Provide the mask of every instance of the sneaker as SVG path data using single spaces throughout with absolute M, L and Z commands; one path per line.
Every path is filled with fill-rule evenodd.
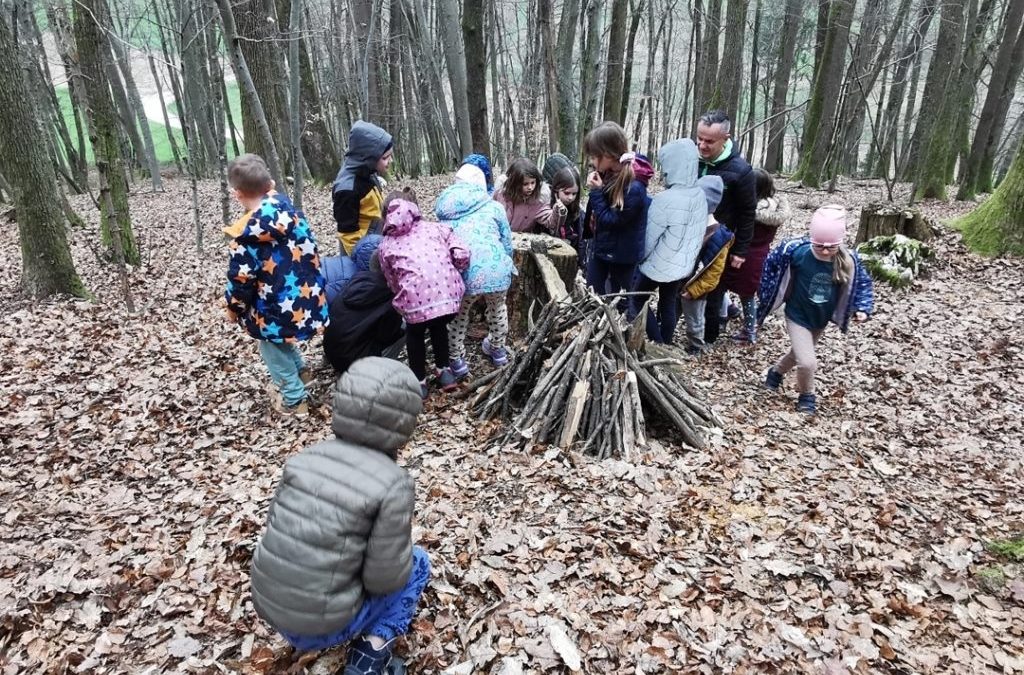
M 502 367 L 508 364 L 508 359 L 507 350 L 504 348 L 496 348 L 491 346 L 489 339 L 485 337 L 481 345 L 482 352 L 489 357 L 493 364 L 497 367 Z
M 470 374 L 470 369 L 464 358 L 455 358 L 450 361 L 449 369 L 456 379 L 457 380 L 462 380 Z
M 383 675 L 390 672 L 391 653 L 392 649 L 390 641 L 381 650 L 374 649 L 368 639 L 360 637 L 349 644 L 346 665 L 343 671 L 343 675 Z
M 779 373 L 773 366 L 767 372 L 764 383 L 764 387 L 772 391 L 778 391 L 782 383 L 783 378 L 783 374 Z
M 799 395 L 796 405 L 796 411 L 809 415 L 816 415 L 816 397 L 814 393 L 803 393 Z
M 309 384 L 314 380 L 314 376 L 312 372 L 309 368 L 302 368 L 299 372 L 299 377 L 303 384 Z
M 731 340 L 738 345 L 750 346 L 756 343 L 756 338 L 748 332 L 744 330 L 745 331 L 740 331 L 731 335 Z
M 441 390 L 447 392 L 452 391 L 457 388 L 458 379 L 453 373 L 451 368 L 446 368 L 435 370 L 435 377 Z

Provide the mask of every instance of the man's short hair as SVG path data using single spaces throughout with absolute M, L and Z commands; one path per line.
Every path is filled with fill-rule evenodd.
M 261 156 L 251 153 L 247 153 L 239 156 L 230 163 L 228 169 L 228 181 L 231 187 L 246 195 L 262 195 L 270 190 L 273 180 L 266 163 Z
M 727 134 L 731 132 L 731 121 L 727 114 L 721 110 L 712 110 L 705 113 L 699 118 L 699 122 L 705 126 L 720 125 L 723 131 Z

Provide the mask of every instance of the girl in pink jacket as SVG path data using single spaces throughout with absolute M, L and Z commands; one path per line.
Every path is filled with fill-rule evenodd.
M 469 266 L 469 250 L 449 226 L 423 220 L 418 205 L 399 197 L 388 205 L 383 231 L 384 238 L 378 250 L 381 268 L 389 287 L 396 294 L 392 304 L 405 320 L 409 366 L 420 381 L 422 397 L 426 398 L 428 393 L 426 366 L 426 337 L 429 332 L 436 365 L 434 376 L 444 391 L 456 387 L 456 380 L 448 367 L 450 358 L 446 326 L 458 312 L 465 289 L 461 274 Z
M 504 207 L 513 232 L 540 233 L 548 233 L 552 231 L 552 212 L 550 191 L 543 179 L 540 171 L 530 159 L 518 158 L 511 162 L 504 177 L 500 177 L 495 186 L 494 199 Z

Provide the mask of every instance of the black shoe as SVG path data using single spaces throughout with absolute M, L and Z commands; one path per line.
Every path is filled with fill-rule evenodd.
M 816 414 L 816 397 L 814 393 L 803 393 L 799 395 L 796 407 L 796 411 L 812 416 Z
M 783 375 L 777 371 L 773 366 L 768 371 L 765 378 L 764 387 L 772 391 L 778 391 L 781 385 L 783 379 Z
M 392 660 L 392 642 L 387 642 L 381 650 L 375 650 L 367 639 L 360 637 L 349 644 L 346 665 L 341 675 L 384 675 L 390 672 L 390 664 Z

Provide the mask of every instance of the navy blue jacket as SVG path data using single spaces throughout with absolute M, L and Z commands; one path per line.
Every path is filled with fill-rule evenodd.
M 593 237 L 593 255 L 603 261 L 620 264 L 635 264 L 642 259 L 645 240 L 647 212 L 650 201 L 645 185 L 638 180 L 634 180 L 625 196 L 622 209 L 613 208 L 603 188 L 590 191 L 584 223 Z

